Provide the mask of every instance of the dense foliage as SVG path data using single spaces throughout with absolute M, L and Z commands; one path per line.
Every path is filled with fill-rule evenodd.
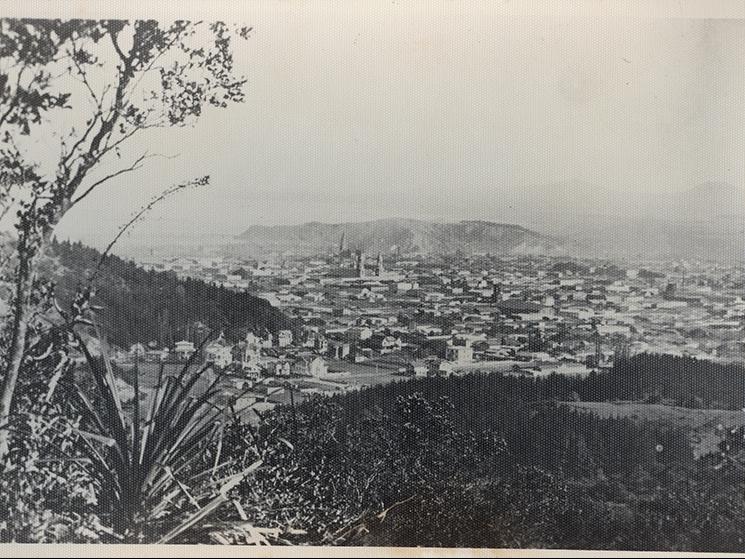
M 456 545 L 514 545 L 515 540 L 533 534 L 533 543 L 548 546 L 564 544 L 563 524 L 569 521 L 568 488 L 547 471 L 513 462 L 503 439 L 490 431 L 477 434 L 460 431 L 452 420 L 457 413 L 446 398 L 430 401 L 418 393 L 395 399 L 394 411 L 389 414 L 369 408 L 353 422 L 344 421 L 344 407 L 327 399 L 317 399 L 294 410 L 285 407 L 269 418 L 256 435 L 266 445 L 265 468 L 258 472 L 256 482 L 243 486 L 243 507 L 263 523 L 300 532 L 299 541 L 330 544 L 415 545 L 451 546 Z M 472 510 L 472 497 L 483 492 L 495 494 L 490 525 L 480 523 L 479 511 Z M 530 511 L 546 511 L 545 523 L 539 526 Z M 392 530 L 384 522 L 387 516 L 394 518 Z M 382 530 L 376 538 L 367 533 Z M 523 506 L 520 516 L 513 512 Z
M 732 409 L 740 409 L 745 407 L 745 367 L 738 364 L 722 364 L 693 358 L 667 355 L 641 354 L 617 364 L 610 375 L 597 377 L 598 384 L 594 386 L 591 381 L 586 382 L 587 392 L 583 394 L 585 399 L 596 400 L 617 398 L 632 399 L 664 399 L 681 406 Z
M 718 455 L 695 461 L 684 430 L 652 422 L 616 418 L 602 419 L 543 398 L 547 392 L 559 393 L 570 379 L 538 379 L 493 375 L 472 375 L 464 377 L 419 379 L 381 386 L 332 398 L 314 398 L 296 407 L 280 407 L 257 432 L 245 425 L 232 427 L 232 441 L 249 440 L 267 449 L 265 466 L 253 484 L 242 487 L 242 505 L 266 525 L 293 529 L 301 541 L 341 544 L 697 550 L 743 550 L 740 526 L 745 516 L 745 478 L 739 458 L 723 463 Z
M 281 311 L 274 308 L 265 300 L 244 292 L 235 291 L 195 279 L 180 280 L 173 272 L 147 271 L 133 263 L 110 254 L 98 274 L 93 302 L 103 308 L 97 314 L 110 341 L 125 348 L 131 343 L 155 341 L 160 345 L 169 345 L 187 336 L 187 326 L 201 321 L 213 330 L 237 331 L 245 329 L 274 331 L 295 326 Z M 79 285 L 96 266 L 100 258 L 100 252 L 81 244 L 64 241 L 53 243 L 52 250 L 66 270 L 58 280 L 57 294 L 64 306 L 74 295 Z
M 693 458 L 683 433 L 658 427 L 653 423 L 638 423 L 626 418 L 603 419 L 553 404 L 548 398 L 560 400 L 563 393 L 569 394 L 581 380 L 576 378 L 556 376 L 535 379 L 527 377 L 504 376 L 496 374 L 445 378 L 419 379 L 375 387 L 333 398 L 342 403 L 345 421 L 352 422 L 367 409 L 380 409 L 382 413 L 392 413 L 397 399 L 419 394 L 428 400 L 446 398 L 457 412 L 452 419 L 462 432 L 496 432 L 505 439 L 512 453 L 522 461 L 556 471 L 569 468 L 593 473 L 599 468 L 608 473 L 630 473 L 636 466 L 653 464 L 672 456 L 676 462 L 689 463 Z M 657 444 L 662 444 L 666 452 L 656 453 Z
M 581 377 L 557 374 L 534 377 L 528 375 L 518 376 L 494 374 L 470 376 L 448 382 L 467 385 L 478 384 L 480 389 L 487 393 L 492 401 L 504 392 L 519 401 L 527 402 L 548 400 L 559 401 L 576 400 L 596 402 L 620 400 L 638 401 L 645 403 L 661 403 L 693 408 L 742 409 L 745 405 L 745 367 L 738 364 L 721 364 L 687 357 L 653 354 L 639 354 L 632 357 L 618 360 L 611 369 Z M 372 402 L 380 404 L 378 393 L 385 393 L 389 390 L 403 394 L 422 390 L 425 394 L 439 390 L 438 381 L 419 380 L 390 387 L 374 387 L 348 398 L 358 399 L 365 405 Z M 489 421 L 493 413 L 500 414 L 499 410 L 473 408 L 474 403 L 454 389 L 451 396 L 461 415 L 475 422 Z
M 555 397 L 565 399 L 571 396 L 571 391 L 575 391 L 579 398 L 586 401 L 627 400 L 644 401 L 648 403 L 663 403 L 693 408 L 739 409 L 745 407 L 745 367 L 736 363 L 722 364 L 688 357 L 654 354 L 640 354 L 630 358 L 618 360 L 611 370 L 602 374 L 591 375 L 583 379 L 552 378 L 536 384 L 537 397 Z

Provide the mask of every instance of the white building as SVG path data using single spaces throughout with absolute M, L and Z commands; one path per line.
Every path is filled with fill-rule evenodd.
M 302 357 L 293 363 L 293 373 L 302 376 L 308 376 L 316 378 L 322 377 L 328 375 L 328 367 L 324 359 L 319 356 L 315 356 L 311 357 Z
M 286 347 L 291 345 L 293 340 L 292 330 L 280 330 L 277 335 L 277 343 L 278 347 Z
M 455 346 L 451 345 L 446 348 L 446 354 L 445 356 L 447 360 L 455 363 L 462 364 L 473 362 L 473 348 L 470 346 Z
M 175 343 L 175 353 L 178 359 L 187 360 L 195 353 L 196 349 L 193 342 L 183 340 Z
M 209 344 L 205 349 L 205 361 L 211 363 L 215 366 L 220 368 L 224 368 L 230 365 L 233 359 L 232 354 L 232 348 L 222 342 L 222 338 Z

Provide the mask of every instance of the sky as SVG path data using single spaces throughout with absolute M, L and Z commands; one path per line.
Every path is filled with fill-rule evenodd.
M 311 221 L 340 222 L 392 217 L 408 217 L 446 221 L 478 219 L 520 223 L 538 215 L 547 220 L 573 210 L 607 214 L 627 211 L 620 200 L 644 201 L 681 192 L 707 180 L 745 187 L 745 20 L 662 17 L 606 17 L 547 10 L 529 14 L 500 9 L 498 3 L 411 2 L 361 3 L 286 2 L 250 4 L 240 12 L 224 10 L 223 19 L 254 26 L 249 40 L 236 43 L 236 67 L 248 78 L 245 103 L 206 113 L 194 128 L 163 130 L 141 136 L 125 157 L 146 149 L 175 157 L 151 160 L 144 169 L 108 184 L 68 214 L 58 234 L 102 246 L 141 204 L 165 188 L 184 179 L 210 174 L 211 186 L 173 197 L 153 210 L 123 242 L 145 243 L 167 238 L 234 235 L 254 224 L 293 224 Z

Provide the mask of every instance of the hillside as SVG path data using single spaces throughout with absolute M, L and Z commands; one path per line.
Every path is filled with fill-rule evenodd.
M 105 263 L 95 285 L 94 304 L 102 307 L 98 314 L 102 329 L 110 342 L 121 347 L 128 347 L 131 343 L 156 341 L 160 347 L 188 337 L 188 326 L 200 321 L 213 330 L 236 334 L 245 329 L 274 331 L 293 327 L 293 323 L 281 312 L 264 300 L 246 293 L 239 293 L 194 279 L 180 280 L 173 272 L 148 272 L 132 262 L 111 255 Z M 68 306 L 80 282 L 98 262 L 101 253 L 80 243 L 54 242 L 52 246 L 53 257 L 58 260 L 57 294 L 63 306 Z
M 481 253 L 503 254 L 508 253 L 523 254 L 530 253 L 553 254 L 564 254 L 566 249 L 560 241 L 520 226 L 482 221 L 463 221 L 455 223 L 439 223 L 410 219 L 385 219 L 366 222 L 330 224 L 315 222 L 294 226 L 267 226 L 253 225 L 237 237 L 250 252 L 281 252 L 290 251 L 295 254 L 309 255 L 338 250 L 343 234 L 349 249 L 359 249 L 370 253 L 396 251 L 403 253 L 446 254 L 461 252 L 466 254 Z

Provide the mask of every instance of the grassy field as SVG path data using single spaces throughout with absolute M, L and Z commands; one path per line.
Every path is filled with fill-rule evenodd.
M 714 409 L 694 409 L 656 404 L 646 404 L 635 402 L 608 403 L 604 402 L 565 402 L 566 405 L 582 411 L 589 411 L 603 418 L 614 417 L 625 417 L 640 421 L 654 421 L 686 428 L 689 433 L 694 453 L 697 457 L 717 450 L 717 446 L 722 437 L 716 426 L 720 425 L 725 429 L 730 429 L 745 424 L 745 413 L 741 410 L 737 411 Z

